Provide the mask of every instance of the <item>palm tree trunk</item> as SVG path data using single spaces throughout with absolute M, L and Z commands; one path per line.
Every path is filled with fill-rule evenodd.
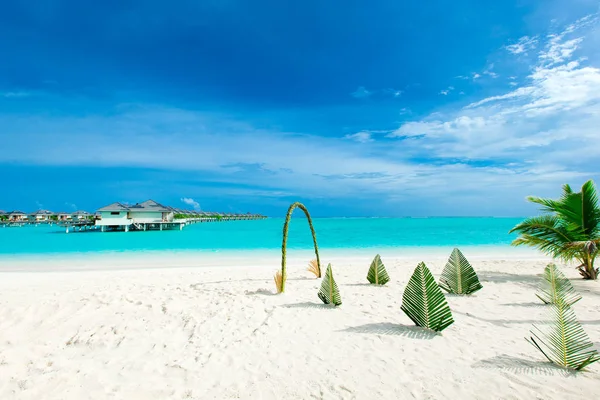
M 583 256 L 582 264 L 578 268 L 580 273 L 584 279 L 592 280 L 596 280 L 598 277 L 598 272 L 594 266 L 594 261 L 595 257 L 588 253 Z
M 306 207 L 302 203 L 296 202 L 289 207 L 284 224 L 283 231 L 282 254 L 282 274 L 281 292 L 283 293 L 285 289 L 285 285 L 287 277 L 286 260 L 287 246 L 287 242 L 289 223 L 293 212 L 296 207 L 301 209 L 305 214 L 307 218 L 311 232 L 318 267 L 319 267 L 319 277 L 321 277 L 321 268 L 317 242 L 316 235 L 315 231 L 313 226 L 311 217 Z

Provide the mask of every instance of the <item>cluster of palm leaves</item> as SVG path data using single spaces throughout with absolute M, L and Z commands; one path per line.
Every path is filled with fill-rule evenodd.
M 582 298 L 575 293 L 570 282 L 554 264 L 550 264 L 546 267 L 542 283 L 540 284 L 541 293 L 537 295 L 548 306 L 552 323 L 544 329 L 535 326 L 531 332 L 532 336 L 526 340 L 539 350 L 550 362 L 565 368 L 576 370 L 581 370 L 591 364 L 600 360 L 600 356 L 597 351 L 593 349 L 593 344 L 577 319 L 571 306 Z
M 563 195 L 557 200 L 547 199 L 531 196 L 527 200 L 541 205 L 545 215 L 529 218 L 525 220 L 513 228 L 510 232 L 517 232 L 520 236 L 512 243 L 516 246 L 525 245 L 537 248 L 544 253 L 567 262 L 574 260 L 579 261 L 578 270 L 585 279 L 597 279 L 599 269 L 594 266 L 595 260 L 599 253 L 600 241 L 600 206 L 597 192 L 593 181 L 591 180 L 583 184 L 580 192 L 574 192 L 569 185 L 563 185 Z

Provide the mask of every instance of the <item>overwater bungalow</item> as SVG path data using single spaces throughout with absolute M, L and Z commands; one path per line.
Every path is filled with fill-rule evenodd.
M 53 215 L 56 215 L 54 213 L 48 210 L 43 210 L 41 209 L 36 211 L 29 214 L 28 218 L 30 222 L 42 222 L 49 221 Z
M 14 210 L 7 213 L 8 219 L 9 221 L 18 222 L 22 222 L 26 220 L 27 220 L 27 214 L 21 211 L 15 210 Z
M 59 221 L 68 221 L 72 220 L 72 218 L 71 213 L 63 212 L 59 212 L 55 214 L 57 215 L 56 216 Z
M 91 215 L 89 212 L 80 210 L 71 214 L 71 218 L 74 220 L 80 221 L 88 219 Z
M 96 221 L 96 225 L 101 227 L 102 231 L 109 229 L 118 229 L 128 231 L 132 229 L 138 230 L 159 229 L 159 230 L 176 228 L 181 230 L 185 224 L 185 221 L 180 222 L 174 221 L 174 217 L 175 213 L 173 208 L 164 206 L 153 200 L 149 200 L 133 205 L 126 205 L 117 202 L 98 209 L 100 215 L 100 219 Z

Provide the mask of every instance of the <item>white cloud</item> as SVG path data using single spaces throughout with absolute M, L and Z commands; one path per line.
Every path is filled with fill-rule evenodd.
M 473 80 L 479 79 L 481 76 L 481 75 L 477 73 L 473 73 L 472 76 Z
M 515 169 L 514 165 L 520 165 L 523 171 L 533 176 L 555 174 L 554 178 L 559 176 L 576 178 L 598 174 L 592 165 L 594 159 L 600 158 L 600 148 L 597 144 L 598 127 L 600 127 L 600 67 L 584 64 L 583 58 L 573 59 L 577 51 L 582 50 L 586 39 L 586 32 L 582 32 L 582 24 L 576 23 L 539 45 L 544 47 L 523 86 L 516 82 L 517 77 L 510 77 L 514 90 L 481 99 L 453 113 L 434 113 L 423 119 L 404 123 L 389 136 L 404 139 L 401 144 L 419 146 L 422 152 L 446 159 L 464 158 L 499 163 L 513 162 L 511 169 Z M 585 154 L 581 154 L 582 147 L 586 149 Z
M 449 86 L 448 88 L 440 91 L 439 94 L 446 96 L 447 95 L 456 88 L 452 87 L 454 86 Z
M 9 98 L 19 98 L 28 97 L 32 95 L 32 93 L 31 92 L 23 91 L 10 91 L 6 92 L 0 92 L 0 97 Z
M 346 135 L 344 138 L 349 139 L 362 143 L 373 142 L 372 133 L 368 131 L 362 131 L 352 134 Z
M 505 46 L 506 50 L 513 54 L 521 54 L 523 53 L 527 54 L 527 52 L 535 48 L 538 42 L 538 38 L 536 37 L 522 36 L 516 43 L 509 45 Z
M 355 98 L 367 98 L 371 96 L 373 94 L 364 87 L 362 86 L 361 85 L 358 89 L 350 94 Z
M 192 198 L 187 198 L 185 197 L 180 199 L 182 202 L 192 207 L 193 207 L 194 210 L 200 210 L 201 208 L 199 202 L 196 201 Z

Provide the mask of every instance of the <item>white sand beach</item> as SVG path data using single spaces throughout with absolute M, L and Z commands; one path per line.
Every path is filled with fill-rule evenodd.
M 273 274 L 280 264 L 277 255 L 257 259 L 237 257 L 221 264 L 216 257 L 210 262 L 185 258 L 136 256 L 95 262 L 64 258 L 0 261 L 0 399 L 412 399 L 573 399 L 592 398 L 600 393 L 600 362 L 591 366 L 588 372 L 572 374 L 551 365 L 525 339 L 533 323 L 544 324 L 547 311 L 534 294 L 547 259 L 469 258 L 485 287 L 471 297 L 446 296 L 456 322 L 438 336 L 416 327 L 400 309 L 403 290 L 418 260 L 381 255 L 392 280 L 384 287 L 369 286 L 365 278 L 371 258 L 357 256 L 324 258 L 323 263 L 332 262 L 344 304 L 336 310 L 323 305 L 317 297 L 319 281 L 306 272 L 307 257 L 291 256 L 286 294 L 274 295 Z M 600 348 L 600 282 L 581 281 L 574 269 L 562 267 L 583 299 L 574 306 L 577 316 L 593 342 Z M 445 257 L 425 255 L 424 260 L 437 279 L 445 263 Z

